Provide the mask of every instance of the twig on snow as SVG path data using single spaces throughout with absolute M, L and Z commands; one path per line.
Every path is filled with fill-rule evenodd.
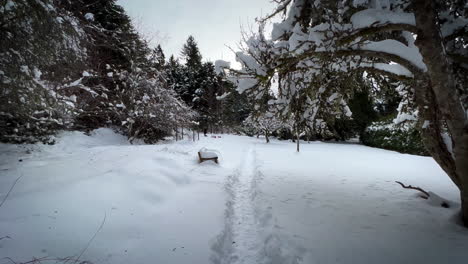
M 54 262 L 56 264 L 65 264 L 69 262 L 74 260 L 73 255 L 72 257 L 60 258 L 51 258 L 46 256 L 38 258 L 34 257 L 30 260 L 26 262 L 17 262 L 13 260 L 13 259 L 9 257 L 1 258 L 0 260 L 6 260 L 10 261 L 7 263 L 20 264 L 38 264 Z M 89 264 L 92 262 L 85 261 L 83 261 L 78 264 Z
M 4 204 L 8 197 L 18 181 L 20 181 L 18 180 L 24 176 L 22 175 L 18 177 L 14 182 L 5 196 L 0 204 L 0 207 Z
M 105 223 L 107 215 L 106 216 L 106 212 L 103 219 L 103 220 L 101 224 L 91 239 L 90 239 L 85 247 L 78 256 L 74 263 L 76 264 L 79 260 L 80 258 L 85 252 L 91 244 L 92 242 L 95 238 L 99 232 L 103 227 Z
M 394 181 L 397 183 L 403 187 L 403 188 L 407 189 L 411 189 L 416 190 L 424 194 L 426 196 L 421 195 L 420 197 L 424 199 L 428 199 L 430 196 L 430 194 L 426 191 L 419 187 L 415 187 L 411 185 L 405 185 L 402 183 L 398 181 Z
M 5 258 L 1 258 L 7 260 L 12 263 L 15 264 L 17 264 L 17 262 L 16 262 L 12 259 L 8 257 L 3 257 Z

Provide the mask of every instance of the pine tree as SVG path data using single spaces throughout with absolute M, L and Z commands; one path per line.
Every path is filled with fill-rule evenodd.
M 198 47 L 198 45 L 193 36 L 189 36 L 181 52 L 181 57 L 186 61 L 185 65 L 189 68 L 195 70 L 201 68 L 202 64 L 202 57 Z
M 151 66 L 158 70 L 163 70 L 165 67 L 166 66 L 165 55 L 160 45 L 157 46 L 157 47 L 153 49 L 150 58 Z
M 23 143 L 40 141 L 49 142 L 49 136 L 53 134 L 59 129 L 70 128 L 77 113 L 77 103 L 69 88 L 73 82 L 81 77 L 81 72 L 85 69 L 86 53 L 86 36 L 79 18 L 67 15 L 67 11 L 59 6 L 51 8 L 56 3 L 50 0 L 34 1 L 19 0 L 12 2 L 11 8 L 3 8 L 8 1 L 3 1 L 0 10 L 0 112 L 0 141 Z

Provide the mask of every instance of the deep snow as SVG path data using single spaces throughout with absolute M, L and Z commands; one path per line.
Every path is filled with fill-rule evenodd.
M 154 145 L 131 145 L 108 129 L 100 129 L 87 136 L 77 132 L 66 132 L 59 136 L 56 145 L 0 145 L 0 202 L 4 198 L 14 181 L 21 176 L 8 198 L 0 209 L 0 237 L 10 236 L 0 240 L 0 263 L 22 262 L 41 257 L 56 258 L 78 256 L 97 233 L 80 259 L 98 263 L 421 263 L 464 263 L 468 257 L 468 231 L 455 223 L 459 197 L 455 187 L 431 158 L 408 155 L 351 144 L 319 143 L 302 144 L 300 153 L 296 153 L 294 143 L 274 140 L 267 145 L 262 139 L 225 135 L 220 138 L 202 137 L 196 143 L 188 140 Z M 435 198 L 429 201 L 419 198 L 416 192 L 402 189 L 395 180 L 421 187 L 451 201 L 452 209 L 441 208 Z M 220 165 L 211 162 L 197 163 L 197 151 L 203 147 L 220 151 Z M 105 216 L 103 227 L 99 228 Z

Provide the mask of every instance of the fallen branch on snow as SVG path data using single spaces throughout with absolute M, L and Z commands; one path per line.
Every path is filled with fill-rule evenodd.
M 410 185 L 405 185 L 402 183 L 398 181 L 394 181 L 397 183 L 403 187 L 403 188 L 407 189 L 411 189 L 416 190 L 424 194 L 425 195 L 420 195 L 420 197 L 424 199 L 428 199 L 430 196 L 430 194 L 426 191 L 419 187 L 415 187 Z
M 75 260 L 74 257 L 59 258 L 53 258 L 49 257 L 45 256 L 47 257 L 33 258 L 32 260 L 25 262 L 17 262 L 15 261 L 11 258 L 7 257 L 0 259 L 1 260 L 6 260 L 9 261 L 4 263 L 20 264 L 39 264 L 48 263 L 61 264 L 65 264 Z M 78 264 L 92 264 L 91 262 L 87 261 L 82 261 Z
M 84 249 L 83 249 L 79 255 L 76 259 L 74 263 L 74 264 L 78 263 L 78 262 L 81 257 L 85 252 L 93 241 L 99 232 L 103 227 L 106 221 L 107 216 L 106 212 L 105 214 L 101 224 L 93 236 L 88 242 Z M 82 263 L 81 261 L 80 263 Z M 86 263 L 85 261 L 84 263 Z
M 61 264 L 59 263 L 65 264 L 74 261 L 73 264 L 92 264 L 91 262 L 87 261 L 80 261 L 81 256 L 84 254 L 105 224 L 107 216 L 106 212 L 102 221 L 99 227 L 92 237 L 88 242 L 81 252 L 78 256 L 79 257 L 72 256 L 64 258 L 51 258 L 47 256 L 39 258 L 33 258 L 32 260 L 25 262 L 17 262 L 12 259 L 13 258 L 8 257 L 0 258 L 0 260 L 6 260 L 14 264 L 40 264 L 49 262 L 53 262 L 57 264 Z M 0 240 L 3 239 L 7 238 L 11 239 L 11 237 L 7 236 L 3 237 L 1 237 Z
M 4 204 L 11 192 L 17 183 L 22 177 L 24 175 L 22 175 L 18 177 L 14 182 L 5 196 L 0 204 L 0 207 Z

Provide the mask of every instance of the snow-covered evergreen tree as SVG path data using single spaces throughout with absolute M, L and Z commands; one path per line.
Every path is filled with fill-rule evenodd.
M 141 138 L 152 143 L 170 133 L 170 128 L 180 125 L 188 125 L 194 116 L 192 111 L 177 97 L 168 82 L 170 76 L 164 67 L 166 61 L 160 45 L 152 51 L 145 40 L 137 33 L 123 9 L 115 0 L 95 0 L 59 1 L 49 0 L 21 1 L 7 1 L 0 9 L 1 14 L 0 75 L 0 90 L 1 96 L 0 117 L 0 141 L 27 142 L 48 141 L 49 136 L 59 129 L 79 129 L 88 130 L 105 126 L 113 126 L 128 135 L 130 139 Z
M 49 142 L 49 136 L 57 130 L 71 127 L 77 113 L 76 96 L 68 92 L 69 87 L 73 86 L 85 68 L 86 52 L 86 35 L 80 20 L 50 0 L 36 1 L 2 1 L 0 9 L 0 120 L 0 140 L 11 142 L 33 142 L 38 141 Z
M 248 50 L 238 56 L 244 67 L 240 74 L 239 87 L 260 93 L 269 85 L 269 81 L 276 73 L 281 78 L 279 91 L 286 90 L 284 100 L 286 104 L 296 97 L 296 91 L 305 89 L 312 104 L 311 108 L 313 115 L 318 114 L 320 109 L 340 115 L 352 116 L 347 106 L 347 96 L 350 92 L 341 83 L 353 72 L 365 73 L 369 76 L 383 76 L 402 83 L 414 90 L 414 101 L 418 109 L 419 127 L 422 133 L 428 151 L 455 184 L 461 190 L 463 219 L 468 226 L 468 150 L 467 84 L 468 68 L 466 65 L 468 15 L 465 1 L 387 0 L 357 1 L 305 0 L 279 0 L 277 9 L 267 19 L 284 13 L 282 21 L 274 24 L 271 39 L 265 39 L 261 36 L 248 41 Z M 323 103 L 335 106 L 331 109 Z M 279 100 L 283 93 L 279 92 Z
M 197 112 L 199 129 L 215 130 L 223 126 L 223 120 L 222 113 L 224 108 L 222 107 L 223 101 L 216 99 L 225 92 L 225 88 L 228 84 L 217 72 L 214 64 L 210 62 L 202 62 L 202 58 L 197 44 L 193 36 L 189 36 L 181 52 L 182 58 L 186 63 L 182 65 L 172 56 L 169 60 L 168 65 L 168 69 L 170 77 L 169 79 L 174 88 L 185 103 L 193 108 Z
M 202 56 L 199 50 L 198 45 L 193 36 L 189 36 L 181 52 L 181 56 L 185 61 L 185 65 L 189 68 L 196 70 L 202 66 Z

